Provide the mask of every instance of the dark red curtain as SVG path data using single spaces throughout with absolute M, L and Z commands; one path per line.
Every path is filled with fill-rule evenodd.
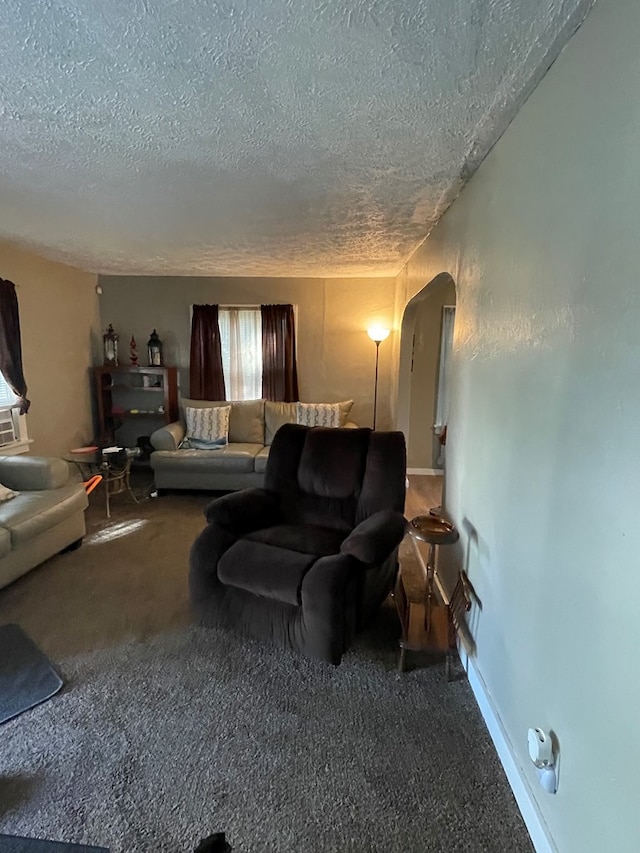
M 226 395 L 222 363 L 220 332 L 218 320 L 218 305 L 194 305 L 192 317 L 190 355 L 190 398 L 200 400 L 226 400 Z
M 296 358 L 294 311 L 292 305 L 261 305 L 262 321 L 262 339 L 263 371 L 262 394 L 265 399 L 273 401 L 293 402 L 299 400 Z
M 30 401 L 26 398 L 27 388 L 23 373 L 20 326 L 18 304 L 15 286 L 11 281 L 0 279 L 0 370 L 6 381 L 18 398 L 17 404 L 22 415 L 29 411 Z

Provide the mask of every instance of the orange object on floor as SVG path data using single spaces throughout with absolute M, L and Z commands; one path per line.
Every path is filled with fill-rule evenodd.
M 103 479 L 102 475 L 94 475 L 84 482 L 85 491 L 88 495 L 101 483 Z

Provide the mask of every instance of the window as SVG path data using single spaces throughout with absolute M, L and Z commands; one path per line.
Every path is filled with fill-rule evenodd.
M 2 338 L 2 371 L 0 375 L 0 444 L 3 454 L 23 453 L 28 450 L 28 440 L 26 430 L 26 417 L 19 414 L 21 410 L 28 411 L 29 402 L 26 396 L 27 388 L 23 373 L 20 337 L 20 325 L 16 287 L 13 282 L 0 278 L 0 301 L 2 321 L 0 331 Z M 15 395 L 4 378 L 5 373 L 10 376 L 13 387 L 18 390 Z
M 227 400 L 241 400 L 258 399 L 262 397 L 262 330 L 261 309 L 255 308 L 220 307 L 219 312 L 219 321 L 222 355 L 222 360 Z
M 245 400 L 265 398 L 270 400 L 293 401 L 298 399 L 295 335 L 295 305 L 223 306 L 216 304 L 198 304 L 192 306 L 189 380 L 190 396 L 195 399 L 210 400 L 224 397 L 228 400 Z
M 1 372 L 0 375 L 0 408 L 10 408 L 16 404 L 17 398 L 15 394 L 10 387 L 4 378 Z
M 12 409 L 3 407 L 0 407 L 0 447 L 15 442 L 17 437 L 16 425 Z
M 26 427 L 22 423 L 25 419 L 20 417 L 16 408 L 17 397 L 0 372 L 0 448 L 4 448 L 5 446 L 22 440 L 22 433 L 24 430 L 26 436 Z

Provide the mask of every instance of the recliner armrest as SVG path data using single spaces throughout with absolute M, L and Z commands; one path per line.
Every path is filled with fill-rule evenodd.
M 342 554 L 352 556 L 367 565 L 376 565 L 384 562 L 400 543 L 405 535 L 407 522 L 402 513 L 392 510 L 382 510 L 375 513 L 357 525 L 343 542 L 340 549 Z
M 265 527 L 274 526 L 282 521 L 282 513 L 279 499 L 275 493 L 259 488 L 250 488 L 227 494 L 211 502 L 205 509 L 205 516 L 208 522 L 217 524 L 239 535 Z

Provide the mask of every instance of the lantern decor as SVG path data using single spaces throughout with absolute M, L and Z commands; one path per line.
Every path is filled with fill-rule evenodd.
M 130 364 L 133 368 L 138 366 L 138 359 L 137 344 L 134 336 L 132 335 L 130 342 Z
M 115 333 L 112 324 L 109 324 L 107 331 L 103 335 L 104 363 L 106 365 L 118 366 L 118 345 L 119 335 Z
M 163 366 L 163 345 L 155 329 L 151 333 L 148 343 L 148 354 L 149 366 Z

